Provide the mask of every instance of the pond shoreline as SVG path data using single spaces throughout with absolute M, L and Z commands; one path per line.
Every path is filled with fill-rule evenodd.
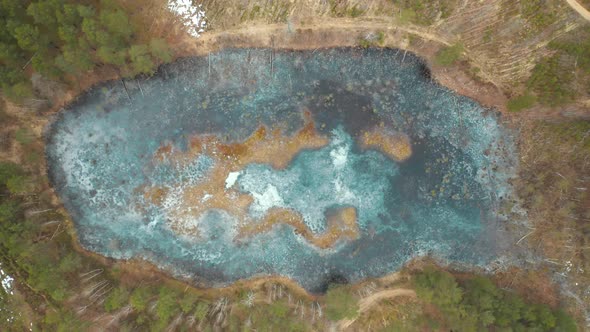
M 464 64 L 456 65 L 449 68 L 441 68 L 433 65 L 435 53 L 442 46 L 449 45 L 449 42 L 424 38 L 422 47 L 414 47 L 398 35 L 404 31 L 390 22 L 371 22 L 370 27 L 358 26 L 352 21 L 343 28 L 323 27 L 316 25 L 298 28 L 296 32 L 288 31 L 285 24 L 264 24 L 259 27 L 266 33 L 260 34 L 255 27 L 247 30 L 223 31 L 209 31 L 197 39 L 189 36 L 179 44 L 173 46 L 178 53 L 173 62 L 183 58 L 204 55 L 230 47 L 235 48 L 253 47 L 258 48 L 272 48 L 278 51 L 301 50 L 342 47 L 358 47 L 358 35 L 381 28 L 394 31 L 395 37 L 387 38 L 384 46 L 373 46 L 377 48 L 397 48 L 415 53 L 418 58 L 422 59 L 433 80 L 456 93 L 473 99 L 487 108 L 501 111 L 503 119 L 509 120 L 515 116 L 505 111 L 504 105 L 507 99 L 501 90 L 492 84 L 474 80 L 467 72 L 469 67 Z M 52 123 L 67 109 L 79 102 L 84 93 L 95 87 L 121 80 L 112 73 L 106 75 L 102 75 L 82 83 L 82 90 L 74 94 L 69 90 L 62 101 L 55 104 L 50 111 L 43 116 L 37 118 L 37 129 L 46 138 Z M 160 276 L 173 280 L 182 280 L 159 268 L 150 262 L 141 259 L 123 260 L 115 260 L 87 250 L 81 246 L 77 233 L 75 230 L 72 234 L 75 249 L 85 255 L 97 257 L 107 265 L 129 266 L 129 271 L 136 273 L 138 265 L 145 266 L 148 271 L 155 270 Z M 217 288 L 213 290 L 237 289 L 244 283 L 254 282 L 259 283 L 258 279 L 269 280 L 281 280 L 286 278 L 267 276 L 235 283 L 225 288 Z M 74 226 L 69 213 L 51 186 L 50 188 L 53 204 L 67 215 L 72 228 Z M 287 279 L 298 288 L 304 289 L 292 280 Z M 425 36 L 421 33 L 417 33 L 418 39 Z M 487 93 L 478 93 L 483 90 Z M 47 167 L 44 167 L 47 176 Z M 358 284 L 365 282 L 360 280 Z M 395 275 L 397 271 L 390 274 Z
M 490 124 L 495 121 L 490 118 L 495 118 L 495 116 L 485 115 L 489 110 L 481 107 L 471 100 L 465 98 L 453 97 L 453 93 L 447 89 L 440 86 L 434 82 L 430 80 L 429 69 L 424 65 L 424 60 L 410 52 L 401 53 L 401 50 L 398 49 L 378 48 L 369 50 L 354 48 L 327 48 L 323 49 L 317 54 L 320 57 L 314 57 L 314 52 L 309 52 L 309 51 L 290 51 L 290 50 L 283 50 L 276 52 L 271 50 L 257 48 L 257 49 L 252 49 L 253 60 L 257 67 L 256 72 L 244 73 L 236 76 L 228 73 L 233 73 L 237 70 L 241 70 L 240 68 L 249 68 L 247 64 L 242 62 L 240 59 L 250 59 L 250 50 L 237 49 L 227 50 L 217 54 L 214 57 L 216 62 L 213 65 L 214 78 L 221 73 L 224 73 L 221 77 L 221 82 L 224 82 L 223 86 L 237 80 L 242 84 L 244 79 L 254 79 L 254 81 L 265 82 L 260 84 L 263 84 L 264 86 L 274 86 L 274 84 L 268 84 L 265 79 L 270 74 L 272 76 L 272 61 L 270 70 L 267 68 L 266 59 L 270 55 L 270 59 L 273 59 L 275 53 L 278 59 L 283 59 L 277 62 L 279 64 L 277 67 L 282 70 L 287 70 L 287 71 L 281 71 L 284 75 L 289 75 L 290 71 L 289 70 L 294 70 L 293 68 L 299 68 L 301 62 L 306 65 L 311 65 L 315 69 L 306 70 L 306 74 L 298 78 L 300 80 L 303 80 L 302 82 L 308 82 L 308 79 L 317 80 L 325 79 L 329 81 L 331 80 L 337 82 L 334 80 L 336 77 L 340 77 L 339 75 L 349 75 L 342 72 L 342 68 L 354 68 L 356 64 L 362 67 L 358 68 L 371 68 L 371 70 L 375 70 L 376 75 L 374 77 L 370 73 L 369 76 L 356 77 L 357 70 L 351 69 L 351 76 L 344 76 L 350 81 L 350 84 L 360 84 L 358 87 L 359 89 L 357 92 L 363 92 L 359 95 L 351 92 L 343 92 L 344 93 L 343 97 L 347 93 L 357 97 L 353 98 L 360 98 L 363 94 L 370 93 L 370 91 L 377 91 L 372 89 L 385 89 L 381 91 L 390 91 L 385 93 L 384 98 L 386 99 L 380 101 L 373 106 L 367 106 L 370 111 L 371 107 L 377 107 L 388 110 L 387 113 L 392 112 L 391 116 L 397 117 L 402 115 L 401 114 L 395 115 L 398 112 L 405 114 L 405 112 L 410 112 L 407 115 L 414 114 L 416 112 L 418 114 L 425 114 L 420 116 L 421 119 L 424 119 L 419 121 L 419 128 L 425 128 L 420 130 L 426 130 L 428 126 L 435 126 L 428 130 L 435 130 L 437 132 L 441 130 L 447 132 L 447 136 L 452 133 L 448 132 L 451 127 L 457 127 L 453 124 L 455 120 L 459 123 L 459 117 L 463 114 L 468 117 L 466 119 L 471 119 L 472 117 L 475 117 L 474 119 L 468 121 L 478 121 L 475 118 L 479 119 L 480 116 L 483 118 L 489 118 L 485 121 L 491 121 Z M 184 58 L 170 65 L 165 65 L 160 68 L 156 79 L 149 81 L 141 81 L 145 83 L 143 91 L 140 87 L 131 85 L 130 82 L 136 81 L 135 79 L 129 80 L 126 83 L 131 86 L 129 87 L 129 91 L 126 86 L 124 87 L 121 84 L 125 84 L 125 81 L 121 82 L 118 81 L 103 82 L 95 86 L 92 91 L 88 92 L 88 95 L 80 95 L 67 109 L 83 104 L 86 100 L 84 97 L 88 96 L 89 104 L 79 109 L 79 112 L 75 112 L 74 115 L 66 111 L 60 113 L 56 119 L 59 120 L 65 117 L 70 119 L 66 123 L 70 123 L 70 120 L 73 121 L 73 127 L 64 127 L 62 125 L 60 130 L 64 132 L 62 138 L 58 138 L 58 145 L 61 146 L 73 137 L 80 137 L 82 141 L 92 141 L 91 144 L 97 144 L 94 138 L 90 139 L 93 135 L 92 133 L 99 127 L 89 131 L 81 131 L 86 133 L 88 133 L 88 138 L 85 137 L 86 134 L 83 135 L 84 137 L 77 136 L 80 135 L 77 132 L 83 128 L 78 126 L 81 125 L 74 119 L 78 119 L 79 116 L 85 116 L 83 111 L 87 109 L 90 110 L 94 110 L 94 106 L 97 109 L 88 115 L 90 118 L 94 118 L 94 115 L 92 115 L 95 112 L 103 114 L 101 117 L 110 113 L 110 108 L 116 108 L 119 107 L 118 105 L 128 105 L 128 99 L 134 102 L 129 104 L 129 106 L 133 108 L 133 112 L 125 115 L 138 120 L 137 115 L 147 113 L 141 113 L 140 111 L 147 111 L 147 108 L 141 108 L 146 105 L 143 104 L 145 101 L 142 99 L 145 90 L 147 93 L 144 98 L 149 98 L 144 100 L 151 100 L 154 98 L 158 98 L 157 95 L 152 93 L 150 97 L 150 91 L 153 91 L 154 87 L 156 87 L 159 89 L 162 87 L 163 82 L 172 82 L 166 84 L 171 84 L 168 89 L 172 87 L 173 91 L 177 91 L 178 85 L 182 86 L 193 87 L 188 90 L 185 88 L 184 91 L 193 91 L 192 88 L 200 87 L 199 89 L 205 88 L 207 84 L 212 84 L 207 76 L 207 68 L 202 66 L 207 64 L 207 57 Z M 193 118 L 196 114 L 201 114 L 203 112 L 208 112 L 212 114 L 218 114 L 216 122 L 221 121 L 220 123 L 228 123 L 226 120 L 230 120 L 229 124 L 234 123 L 235 126 L 243 122 L 233 122 L 235 119 L 227 118 L 226 120 L 220 120 L 225 119 L 230 113 L 223 115 L 223 113 L 217 113 L 217 106 L 214 109 L 209 109 L 206 105 L 204 108 L 207 110 L 201 110 L 199 111 L 201 103 L 196 101 L 196 106 L 192 106 L 190 109 L 184 110 L 184 108 L 177 116 L 170 112 L 177 112 L 173 110 L 166 111 L 162 113 L 167 120 L 169 117 L 176 117 L 177 120 L 173 120 L 170 125 L 174 126 L 178 119 L 184 119 L 184 117 L 190 113 Z M 107 247 L 105 247 L 105 238 L 100 238 L 100 234 L 90 236 L 88 239 L 88 232 L 86 235 L 86 241 L 92 240 L 90 242 L 85 242 L 87 246 L 95 248 L 93 250 L 98 250 L 100 252 L 109 252 L 109 250 L 105 251 Z M 497 134 L 496 131 L 492 131 L 484 136 L 476 136 L 473 147 L 476 149 L 482 148 L 482 146 L 487 146 L 490 141 L 487 140 L 494 140 L 495 135 L 502 132 L 501 128 Z M 354 110 L 363 109 L 364 111 L 366 107 L 359 104 L 359 106 L 345 106 L 338 103 L 335 106 L 328 106 L 341 111 L 346 111 L 343 115 L 337 115 L 338 113 L 333 114 L 337 117 L 333 120 L 340 119 L 346 112 L 352 112 Z M 208 121 L 200 121 L 200 124 L 193 128 L 193 125 L 186 123 L 182 126 L 188 128 L 187 130 L 196 130 L 196 128 L 201 128 L 203 126 L 206 126 L 202 128 L 208 128 L 214 131 L 221 129 L 217 127 L 219 124 L 216 124 L 211 128 L 209 127 L 212 123 Z M 424 92 L 421 93 L 427 93 L 428 96 L 430 96 L 428 100 L 434 101 L 432 107 L 426 104 L 422 105 L 426 101 L 417 96 L 419 96 L 411 92 L 413 86 L 420 87 L 419 90 L 414 91 L 422 91 L 421 89 L 424 88 Z M 429 113 L 435 112 L 437 118 L 440 115 L 440 110 L 454 109 L 454 111 L 434 122 L 430 122 L 429 120 L 432 117 L 428 116 Z M 154 109 L 149 111 L 149 114 L 155 113 L 149 117 L 145 119 L 146 123 L 150 123 L 146 128 L 151 128 L 152 122 L 150 122 L 153 116 L 158 116 L 154 114 L 160 114 L 165 108 L 159 107 L 163 106 L 158 104 Z M 63 179 L 65 174 L 61 166 L 59 167 L 57 166 L 58 164 L 55 164 L 57 162 L 55 158 L 61 155 L 56 153 L 54 150 L 56 147 L 49 150 L 54 151 L 53 153 L 50 153 L 54 161 L 55 168 L 54 170 L 58 170 L 57 174 L 61 174 L 60 176 Z M 74 208 L 74 206 L 84 201 L 72 200 L 70 197 L 66 206 L 73 204 L 70 207 L 75 215 L 77 210 L 82 207 Z M 395 94 L 390 101 L 391 96 L 388 97 L 387 93 L 401 93 L 400 98 L 402 98 L 401 100 L 408 100 L 408 102 L 400 102 L 400 104 L 395 104 L 394 100 L 396 100 Z M 51 135 L 48 137 L 48 143 L 50 147 L 56 143 L 52 141 L 55 139 L 54 135 L 56 133 L 50 129 L 48 132 Z M 295 102 L 297 100 L 293 92 L 288 92 L 288 91 L 306 91 L 306 90 L 296 90 L 301 89 L 300 85 L 296 85 L 295 90 L 284 90 L 287 94 L 292 94 L 294 99 L 291 102 Z M 118 251 L 119 249 L 112 253 L 113 257 L 129 257 L 130 253 L 123 254 Z M 249 274 L 255 277 L 261 273 L 274 275 L 273 269 L 267 271 L 265 269 L 264 272 L 261 271 L 257 273 Z M 397 257 L 390 263 L 394 265 L 398 264 L 398 260 L 406 260 L 401 258 L 401 257 L 408 254 L 402 254 L 400 250 L 400 257 L 394 256 Z M 223 277 L 220 282 L 224 284 L 229 284 L 235 281 L 232 278 L 227 279 Z M 56 173 L 49 172 L 54 185 L 58 183 L 59 177 L 57 178 L 54 176 Z M 368 118 L 363 121 L 373 121 L 368 119 L 376 117 L 377 111 L 375 111 L 375 115 L 368 116 L 371 112 L 368 113 L 364 116 Z M 277 107 L 277 105 L 282 105 L 282 104 L 277 104 L 273 106 L 273 103 L 264 106 L 264 109 L 269 108 Z M 459 219 L 453 219 L 453 223 L 463 220 L 462 218 L 468 218 L 467 216 L 455 217 Z M 273 123 L 281 118 L 275 118 L 272 116 L 265 121 L 271 121 Z M 67 198 L 74 194 L 70 191 L 62 192 Z M 425 227 L 435 221 L 427 218 L 423 220 L 431 220 L 431 221 L 425 221 Z M 405 76 L 398 76 L 407 71 L 412 74 L 406 78 Z M 401 122 L 392 118 L 392 123 L 396 123 L 398 127 L 403 121 Z M 315 94 L 329 93 L 330 90 L 324 92 L 314 92 L 311 96 L 315 96 Z M 70 160 L 72 157 L 79 158 L 74 156 L 77 155 L 77 152 L 73 152 L 75 155 L 69 156 L 65 159 Z M 155 252 L 158 261 L 161 261 L 162 257 Z M 191 268 L 186 271 L 192 271 L 195 269 L 200 271 L 199 267 Z M 383 88 L 392 84 L 397 88 Z M 338 65 L 334 65 L 331 61 L 339 60 Z M 396 63 L 400 61 L 403 63 L 406 61 L 404 65 L 399 66 Z M 174 98 L 170 100 L 175 100 L 175 94 L 170 94 L 170 98 Z M 94 176 L 89 176 L 88 179 L 83 181 L 91 181 Z M 90 223 L 98 222 L 99 219 L 92 217 L 92 220 L 96 220 Z M 63 166 L 69 169 L 73 166 L 70 164 Z M 444 100 L 437 100 L 437 97 L 434 96 L 444 97 Z M 199 98 L 209 95 L 210 92 L 201 95 Z M 135 136 L 130 136 L 129 139 L 136 141 Z M 64 183 L 57 186 L 63 190 Z M 124 240 L 128 235 L 122 235 L 121 240 Z M 325 60 L 327 67 L 324 68 L 322 64 Z M 429 232 L 425 234 L 427 239 L 430 238 Z M 446 251 L 440 253 L 443 256 L 448 254 Z M 205 276 L 208 272 L 206 270 L 201 271 Z M 181 275 L 189 272 L 175 272 Z M 479 110 L 475 112 L 469 112 L 471 109 Z M 142 126 L 133 121 L 140 129 Z M 215 280 L 215 277 L 209 278 L 209 281 Z M 199 77 L 193 82 L 192 77 Z M 289 82 L 277 85 L 288 85 Z M 52 128 L 55 129 L 58 128 L 58 125 L 55 125 Z M 232 81 L 227 81 L 229 77 L 232 77 Z M 430 243 L 430 240 L 422 240 L 427 241 L 423 243 Z M 363 61 L 357 62 L 357 59 L 363 59 Z M 161 138 L 155 138 L 157 143 Z M 59 151 L 65 151 L 60 146 Z M 138 103 L 136 106 L 131 106 L 134 105 L 136 100 Z M 402 84 L 397 85 L 397 83 L 392 82 L 401 82 Z M 195 103 L 195 101 L 191 99 L 191 104 Z M 88 143 L 81 143 L 81 147 Z M 476 222 L 475 218 L 469 222 Z M 276 109 L 270 113 L 273 114 L 276 112 Z M 431 245 L 427 244 L 424 250 Z M 391 252 L 398 253 L 397 249 Z M 139 85 L 139 81 L 133 85 Z M 225 101 L 218 105 L 224 105 Z M 102 165 L 99 157 L 99 165 Z M 299 104 L 286 103 L 289 105 Z M 306 105 L 309 101 L 305 102 L 303 105 Z M 295 62 L 292 59 L 299 59 Z M 404 84 L 403 82 L 407 82 L 409 85 Z M 339 90 L 346 90 L 343 87 Z M 191 92 L 191 95 L 198 92 Z M 105 133 L 108 137 L 111 134 Z M 240 279 L 243 279 L 243 277 L 237 276 Z M 382 88 L 380 84 L 385 84 Z M 455 99 L 455 104 L 451 101 Z M 318 111 L 327 106 L 323 106 Z M 119 178 L 117 174 L 114 178 Z M 81 224 L 90 222 L 89 220 Z M 247 274 L 251 272 L 241 272 Z M 357 281 L 359 277 L 354 277 Z M 352 83 L 358 80 L 358 83 Z M 477 157 L 478 163 L 480 157 Z M 87 168 L 80 165 L 79 167 Z M 179 74 L 179 72 L 183 72 L 183 74 Z M 408 81 L 404 81 L 404 79 L 408 79 Z M 103 187 L 99 187 L 95 189 L 99 189 Z M 419 253 L 421 249 L 417 249 Z M 411 254 L 412 258 L 415 254 Z M 305 83 L 304 86 L 309 86 Z M 368 102 L 368 101 L 363 101 L 363 103 Z M 202 116 L 207 116 L 203 113 Z M 95 162 L 97 161 L 95 159 L 92 159 Z M 79 174 L 76 177 L 82 176 Z M 88 195 L 85 193 L 82 196 Z M 110 230 L 109 233 L 115 230 Z M 132 252 L 138 249 L 133 249 Z M 287 275 L 292 275 L 287 272 Z M 366 73 L 365 71 L 360 71 L 361 72 Z M 168 90 L 161 90 L 165 92 Z M 144 105 L 144 106 L 137 106 L 137 105 Z M 415 111 L 417 109 L 422 111 Z M 493 125 L 495 129 L 496 124 Z M 126 138 L 119 138 L 124 140 Z M 392 106 L 397 105 L 395 108 Z M 144 120 L 139 122 L 143 123 Z M 65 139 L 63 142 L 60 140 Z M 340 58 L 342 56 L 341 63 Z M 332 65 L 328 65 L 330 62 Z M 195 90 L 195 91 L 201 91 L 201 90 Z M 465 110 L 467 113 L 463 113 Z M 197 113 L 191 113 L 191 112 L 197 112 Z M 99 142 L 103 142 L 100 139 Z M 71 145 L 70 148 L 74 148 Z M 142 152 L 142 156 L 145 154 Z M 106 218 L 106 215 L 102 217 Z M 119 246 L 116 243 L 115 246 Z M 414 250 L 410 250 L 412 253 Z M 86 179 L 85 175 L 83 178 Z M 83 187 L 88 189 L 86 186 Z M 114 238 L 115 243 L 117 242 Z M 365 58 L 365 56 L 370 56 Z M 170 105 L 169 100 L 168 105 Z M 427 121 L 422 123 L 422 121 Z M 466 255 L 471 257 L 471 255 Z M 296 273 L 299 274 L 303 272 Z M 413 105 L 419 108 L 416 108 Z M 345 118 L 342 118 L 343 121 Z M 83 125 L 84 128 L 86 125 Z M 464 132 L 469 135 L 472 135 Z M 160 137 L 161 135 L 156 136 Z M 133 184 L 134 187 L 136 184 Z M 91 213 L 94 215 L 94 212 Z M 99 236 L 97 239 L 96 236 Z M 404 253 L 406 250 L 403 250 Z M 375 77 L 376 80 L 373 79 Z
M 354 19 L 335 19 L 323 18 L 321 23 L 304 24 L 294 28 L 286 24 L 263 24 L 223 31 L 210 31 L 204 34 L 198 39 L 189 39 L 181 43 L 183 50 L 180 56 L 205 55 L 226 48 L 271 48 L 279 50 L 310 50 L 345 47 L 355 47 L 360 48 L 358 40 L 373 35 L 379 31 L 384 32 L 385 38 L 382 44 L 373 43 L 370 47 L 379 48 L 392 48 L 414 53 L 418 57 L 422 59 L 436 82 L 458 94 L 475 100 L 485 107 L 497 109 L 506 115 L 510 115 L 505 106 L 508 99 L 500 87 L 486 73 L 482 74 L 476 79 L 474 75 L 470 73 L 470 67 L 477 65 L 472 63 L 469 54 L 465 53 L 466 59 L 448 67 L 439 66 L 435 64 L 435 56 L 440 48 L 452 45 L 451 41 L 422 27 L 412 26 L 398 26 L 394 22 L 377 19 L 369 19 L 360 26 Z M 411 38 L 420 39 L 421 43 L 411 42 Z

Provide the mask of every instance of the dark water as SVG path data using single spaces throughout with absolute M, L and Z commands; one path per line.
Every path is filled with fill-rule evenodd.
M 113 258 L 144 258 L 177 275 L 208 286 L 223 286 L 242 278 L 277 274 L 293 278 L 310 291 L 321 291 L 330 279 L 354 281 L 395 271 L 410 259 L 429 254 L 449 262 L 484 266 L 504 254 L 499 231 L 502 226 L 494 207 L 512 192 L 507 180 L 513 175 L 516 158 L 513 144 L 496 115 L 470 100 L 433 83 L 419 58 L 396 50 L 337 49 L 295 52 L 273 52 L 263 49 L 228 50 L 202 58 L 188 58 L 163 67 L 150 79 L 109 82 L 90 90 L 58 117 L 49 132 L 47 150 L 50 178 L 74 220 L 83 247 Z M 290 132 L 302 127 L 302 109 L 310 110 L 320 132 L 330 137 L 330 144 L 320 149 L 302 151 L 284 171 L 264 164 L 251 164 L 239 172 L 236 187 L 255 198 L 249 210 L 250 217 L 262 217 L 270 207 L 285 207 L 301 213 L 308 228 L 317 235 L 326 229 L 325 213 L 334 207 L 353 206 L 357 210 L 360 239 L 340 241 L 331 249 L 319 249 L 294 232 L 291 226 L 281 225 L 245 240 L 235 241 L 237 218 L 222 210 L 212 210 L 186 221 L 198 226 L 201 238 L 190 238 L 171 231 L 166 220 L 180 208 L 179 197 L 185 185 L 197 185 L 215 165 L 211 156 L 202 155 L 183 167 L 171 164 L 152 167 L 153 153 L 167 141 L 184 148 L 190 135 L 211 133 L 228 140 L 243 140 L 260 125 L 286 124 Z M 361 151 L 354 141 L 361 132 L 379 125 L 409 135 L 414 153 L 408 161 L 396 162 L 376 150 Z M 148 184 L 169 188 L 163 204 L 156 206 L 144 200 L 136 189 Z

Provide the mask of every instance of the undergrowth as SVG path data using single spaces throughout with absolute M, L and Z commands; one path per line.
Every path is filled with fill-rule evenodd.
M 451 46 L 446 47 L 442 49 L 436 54 L 435 61 L 438 65 L 445 66 L 449 66 L 456 63 L 460 59 L 464 49 L 463 45 L 460 42 Z

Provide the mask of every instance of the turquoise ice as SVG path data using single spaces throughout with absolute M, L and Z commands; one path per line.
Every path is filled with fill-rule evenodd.
M 157 74 L 148 78 L 107 82 L 91 89 L 57 116 L 48 133 L 47 153 L 50 178 L 74 221 L 80 241 L 85 248 L 116 259 L 145 259 L 178 276 L 206 286 L 224 286 L 240 279 L 266 275 L 289 276 L 311 291 L 320 291 L 333 279 L 354 281 L 395 271 L 410 259 L 426 255 L 457 264 L 484 266 L 505 253 L 502 238 L 503 221 L 498 217 L 498 206 L 512 194 L 509 182 L 514 173 L 516 160 L 511 133 L 502 125 L 497 114 L 432 82 L 420 58 L 394 50 L 333 49 L 312 51 L 274 51 L 271 71 L 270 49 L 224 50 L 205 58 L 189 58 L 161 67 Z M 280 124 L 290 133 L 303 126 L 302 111 L 310 110 L 320 132 L 331 139 L 325 148 L 301 151 L 285 169 L 277 170 L 266 164 L 251 164 L 242 169 L 232 181 L 235 188 L 254 197 L 248 213 L 256 219 L 275 206 L 297 210 L 311 231 L 320 235 L 326 228 L 325 213 L 332 208 L 351 206 L 356 208 L 361 236 L 356 240 L 343 239 L 330 249 L 319 249 L 285 225 L 277 225 L 270 231 L 236 241 L 237 216 L 215 209 L 195 218 L 202 237 L 192 238 L 170 231 L 167 222 L 176 206 L 173 198 L 160 207 L 143 200 L 136 188 L 155 185 L 174 189 L 202 182 L 216 161 L 205 154 L 182 165 L 171 163 L 154 164 L 151 157 L 162 144 L 171 143 L 182 149 L 193 134 L 214 134 L 226 140 L 243 140 L 262 124 L 272 127 Z M 375 150 L 360 150 L 354 139 L 364 130 L 378 125 L 409 135 L 415 153 L 408 161 L 398 163 Z
M 388 214 L 386 203 L 386 194 L 390 200 L 396 194 L 391 183 L 398 174 L 398 166 L 382 154 L 374 151 L 359 153 L 352 152 L 353 139 L 339 127 L 331 132 L 331 142 L 327 147 L 314 151 L 302 151 L 289 168 L 283 171 L 277 171 L 268 165 L 252 165 L 244 170 L 237 180 L 241 191 L 251 194 L 254 198 L 250 213 L 254 218 L 261 218 L 271 207 L 283 207 L 292 209 L 302 214 L 306 225 L 313 232 L 317 234 L 325 231 L 325 212 L 333 208 L 348 206 L 356 207 L 358 214 L 359 227 L 366 230 L 369 225 L 380 228 L 389 228 L 386 224 L 370 222 L 378 219 L 380 214 Z M 396 225 L 397 229 L 404 225 Z

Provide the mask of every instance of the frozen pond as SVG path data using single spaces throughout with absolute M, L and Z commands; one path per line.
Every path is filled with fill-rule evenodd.
M 508 181 L 515 168 L 514 145 L 495 113 L 432 82 L 419 57 L 396 50 L 333 49 L 309 51 L 273 51 L 265 49 L 242 49 L 185 59 L 163 67 L 149 79 L 107 82 L 90 90 L 58 116 L 49 131 L 47 151 L 50 178 L 75 222 L 82 246 L 111 258 L 143 258 L 174 274 L 207 286 L 224 286 L 240 279 L 264 275 L 280 275 L 292 278 L 311 291 L 322 291 L 330 280 L 354 281 L 395 271 L 412 258 L 430 254 L 437 258 L 468 265 L 487 265 L 502 252 L 501 222 L 496 210 L 501 201 L 512 193 Z

